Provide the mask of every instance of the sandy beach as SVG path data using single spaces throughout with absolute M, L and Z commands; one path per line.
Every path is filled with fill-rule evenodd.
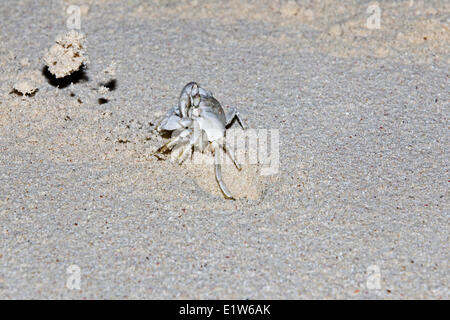
M 449 299 L 449 209 L 450 5 L 448 1 L 239 1 L 198 1 L 80 0 L 50 1 L 21 0 L 0 7 L 0 299 Z M 250 131 L 280 133 L 277 148 L 279 163 L 271 174 L 261 174 L 261 164 L 244 162 L 242 172 L 227 164 L 223 168 L 223 178 L 237 200 L 225 200 L 216 183 L 213 165 L 178 164 L 151 155 L 166 140 L 154 131 L 155 123 L 177 102 L 182 87 L 193 80 L 212 92 L 223 106 L 236 106 Z M 71 62 L 65 66 L 59 54 L 69 52 Z

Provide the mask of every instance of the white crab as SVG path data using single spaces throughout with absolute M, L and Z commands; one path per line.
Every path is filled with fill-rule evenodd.
M 225 141 L 226 129 L 233 121 L 236 118 L 243 129 L 246 129 L 236 107 L 231 107 L 227 114 L 218 101 L 213 97 L 212 93 L 199 86 L 196 82 L 191 82 L 186 84 L 180 94 L 178 106 L 173 107 L 160 122 L 156 128 L 158 132 L 171 132 L 172 135 L 169 141 L 154 152 L 155 155 L 168 152 L 175 147 L 180 147 L 181 152 L 178 155 L 178 161 L 180 165 L 196 148 L 202 152 L 209 148 L 214 152 L 215 176 L 218 184 L 225 197 L 231 199 L 235 199 L 222 180 L 220 159 L 222 149 L 228 154 L 237 168 L 241 171 L 241 167 L 234 157 L 225 146 Z

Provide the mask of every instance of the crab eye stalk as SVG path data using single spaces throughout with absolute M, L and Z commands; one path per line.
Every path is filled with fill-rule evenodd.
M 200 99 L 200 95 L 197 95 L 193 97 L 193 99 L 192 103 L 194 107 L 198 107 L 200 103 L 201 97 Z
M 192 86 L 191 91 L 191 96 L 195 96 L 198 95 L 199 91 L 199 88 L 197 84 L 195 82 Z

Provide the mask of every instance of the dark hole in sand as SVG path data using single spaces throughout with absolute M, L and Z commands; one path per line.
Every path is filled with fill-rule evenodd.
M 52 74 L 51 74 L 47 66 L 44 66 L 42 70 L 42 74 L 46 77 L 49 84 L 55 87 L 62 88 L 60 89 L 65 88 L 71 84 L 72 83 L 85 82 L 89 81 L 89 79 L 87 75 L 85 70 L 83 69 L 78 70 L 67 76 L 62 78 L 57 78 Z
M 100 98 L 99 97 L 98 102 L 101 106 L 101 104 L 105 104 L 105 103 L 109 102 L 109 100 L 105 98 Z

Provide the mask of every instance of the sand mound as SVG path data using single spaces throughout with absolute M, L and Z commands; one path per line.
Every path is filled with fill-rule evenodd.
M 44 57 L 45 63 L 51 73 L 57 78 L 62 78 L 78 70 L 89 62 L 86 52 L 86 36 L 76 31 L 72 30 L 63 35 L 58 35 L 55 42 L 56 42 L 47 53 Z
M 38 90 L 41 78 L 39 72 L 35 71 L 24 71 L 18 75 L 15 83 L 14 83 L 12 92 L 16 93 L 20 95 L 31 96 L 35 94 Z

